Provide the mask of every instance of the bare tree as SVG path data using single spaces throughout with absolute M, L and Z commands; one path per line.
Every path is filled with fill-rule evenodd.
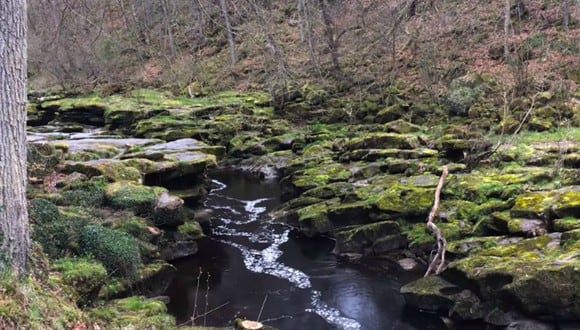
M 235 44 L 233 30 L 230 21 L 227 4 L 225 0 L 219 0 L 219 3 L 222 16 L 224 19 L 225 26 L 228 43 L 230 50 L 231 63 L 232 67 L 234 66 L 237 61 L 237 57 Z
M 10 267 L 16 274 L 21 275 L 26 272 L 29 244 L 29 230 L 26 197 L 26 80 L 27 71 L 26 52 L 27 47 L 26 0 L 2 0 L 0 4 L 0 56 L 0 207 L 0 268 Z
M 563 5 L 562 3 L 563 9 L 563 21 L 564 29 L 567 31 L 569 31 L 569 25 L 570 13 L 570 9 L 569 0 L 563 0 Z
M 506 61 L 509 59 L 510 51 L 509 46 L 510 31 L 511 19 L 510 6 L 511 8 L 510 0 L 505 0 L 504 7 L 504 57 Z
M 341 72 L 339 57 L 338 48 L 338 39 L 336 35 L 336 28 L 334 23 L 329 12 L 329 7 L 328 0 L 319 0 L 320 10 L 321 8 L 322 17 L 324 25 L 324 34 L 326 38 L 326 42 L 331 56 L 333 73 L 336 75 Z

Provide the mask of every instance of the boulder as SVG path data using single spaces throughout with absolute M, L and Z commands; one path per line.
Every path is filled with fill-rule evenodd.
M 335 253 L 354 253 L 366 255 L 371 254 L 379 254 L 398 249 L 404 246 L 406 242 L 404 238 L 401 234 L 399 223 L 392 221 L 386 221 L 358 226 L 354 226 L 354 228 L 340 231 L 335 234 L 336 242 Z
M 169 195 L 168 191 L 162 191 L 161 193 L 157 194 L 154 205 L 152 214 L 152 218 L 155 225 L 162 228 L 175 228 L 184 223 L 184 216 L 183 207 L 184 201 L 178 197 Z
M 404 298 L 407 305 L 422 310 L 443 315 L 447 315 L 455 303 L 456 296 L 463 290 L 439 276 L 431 275 L 411 282 L 401 287 L 400 291 Z

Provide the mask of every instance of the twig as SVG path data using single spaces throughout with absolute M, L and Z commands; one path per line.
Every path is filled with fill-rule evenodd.
M 203 317 L 204 322 L 203 323 L 204 328 L 206 325 L 206 317 L 208 313 L 209 299 L 209 293 L 210 287 L 209 283 L 210 277 L 211 276 L 210 272 L 207 272 L 206 283 L 205 305 L 205 307 Z
M 199 269 L 199 273 L 197 277 L 197 281 L 195 293 L 194 302 L 194 307 L 192 317 L 192 323 L 196 318 L 196 314 L 198 298 L 198 294 L 199 290 L 201 277 L 202 273 L 203 272 L 201 266 Z
M 446 178 L 448 174 L 448 170 L 447 166 L 443 166 L 441 175 L 435 192 L 434 203 L 432 208 L 428 216 L 427 221 L 427 226 L 436 237 L 437 245 L 437 252 L 435 256 L 430 263 L 428 268 L 424 276 L 428 276 L 433 270 L 437 266 L 435 273 L 438 274 L 440 273 L 444 265 L 445 261 L 445 253 L 447 245 L 447 242 L 445 238 L 442 234 L 440 229 L 433 222 L 439 208 L 440 202 L 440 194 L 444 184 Z
M 537 93 L 532 97 L 532 101 L 530 107 L 524 116 L 516 130 L 513 134 L 512 139 L 517 135 L 525 123 L 528 117 L 531 113 L 534 108 L 535 104 L 536 97 L 540 94 L 538 93 Z
M 226 302 L 208 311 L 207 314 L 209 314 L 218 310 L 224 307 L 230 303 L 229 301 Z M 194 325 L 193 320 L 194 322 L 197 318 L 206 316 L 205 312 L 204 314 L 200 315 L 191 319 L 192 322 Z M 178 327 L 184 326 L 190 321 L 186 321 L 178 325 Z
M 256 321 L 260 322 L 259 321 L 264 308 L 266 302 L 268 297 L 268 294 L 266 294 L 264 299 Z

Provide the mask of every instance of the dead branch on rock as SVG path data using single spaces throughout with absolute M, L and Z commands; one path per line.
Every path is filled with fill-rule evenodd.
M 427 270 L 424 277 L 428 276 L 436 267 L 435 273 L 438 274 L 440 273 L 445 263 L 445 253 L 447 245 L 447 242 L 445 238 L 442 234 L 440 229 L 437 227 L 433 221 L 438 211 L 440 203 L 440 194 L 444 184 L 446 178 L 448 174 L 448 170 L 447 166 L 443 166 L 441 175 L 438 184 L 436 188 L 433 206 L 428 216 L 426 225 L 429 230 L 435 235 L 437 244 L 437 251 L 434 257 L 431 261 Z

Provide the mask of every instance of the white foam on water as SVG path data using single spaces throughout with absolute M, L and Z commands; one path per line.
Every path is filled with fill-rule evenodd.
M 242 215 L 242 213 L 241 212 L 237 210 L 232 207 L 228 206 L 216 206 L 212 205 L 211 208 L 217 210 L 226 210 L 236 215 Z
M 216 188 L 212 188 L 211 191 L 212 193 L 216 191 L 220 191 L 226 188 L 227 186 L 226 184 L 214 179 L 210 181 L 219 187 Z
M 244 207 L 246 211 L 250 214 L 250 220 L 254 221 L 258 219 L 259 215 L 265 212 L 266 211 L 266 207 L 262 207 L 256 206 L 259 204 L 265 201 L 269 200 L 269 198 L 263 198 L 261 199 L 254 200 L 248 201 L 241 201 L 246 204 L 245 205 Z
M 276 260 L 283 254 L 279 247 L 288 240 L 289 229 L 282 233 L 272 235 L 272 243 L 268 248 L 261 250 L 251 249 L 241 244 L 233 242 L 222 240 L 223 243 L 228 244 L 235 247 L 241 251 L 246 268 L 252 272 L 268 274 L 288 281 L 297 287 L 302 289 L 311 288 L 311 283 L 309 277 L 304 273 L 299 270 L 289 267 Z
M 245 267 L 250 271 L 271 275 L 286 280 L 296 287 L 302 289 L 309 289 L 313 287 L 308 275 L 301 271 L 285 265 L 277 260 L 282 256 L 281 245 L 288 241 L 290 229 L 279 234 L 260 231 L 253 233 L 244 232 L 225 226 L 229 224 L 242 225 L 257 221 L 268 208 L 258 205 L 270 198 L 264 198 L 253 200 L 241 200 L 226 196 L 218 195 L 224 198 L 242 203 L 247 214 L 248 218 L 243 220 L 236 220 L 223 217 L 219 219 L 225 224 L 213 228 L 214 234 L 222 236 L 241 237 L 248 237 L 251 242 L 271 244 L 263 250 L 252 249 L 242 244 L 226 240 L 219 241 L 234 247 L 241 251 Z M 360 330 L 361 326 L 356 320 L 341 316 L 340 311 L 328 305 L 321 300 L 321 291 L 311 290 L 311 308 L 304 310 L 316 314 L 340 329 L 347 330 Z M 243 214 L 230 206 L 210 206 L 215 209 L 223 209 L 237 215 Z M 218 187 L 211 191 L 223 190 L 226 185 L 216 180 L 212 180 Z
M 312 308 L 310 309 L 306 309 L 307 312 L 315 313 L 320 316 L 324 319 L 329 323 L 335 325 L 344 330 L 360 330 L 361 326 L 356 320 L 341 316 L 340 311 L 335 308 L 329 306 L 321 300 L 321 291 L 312 290 L 311 302 Z

